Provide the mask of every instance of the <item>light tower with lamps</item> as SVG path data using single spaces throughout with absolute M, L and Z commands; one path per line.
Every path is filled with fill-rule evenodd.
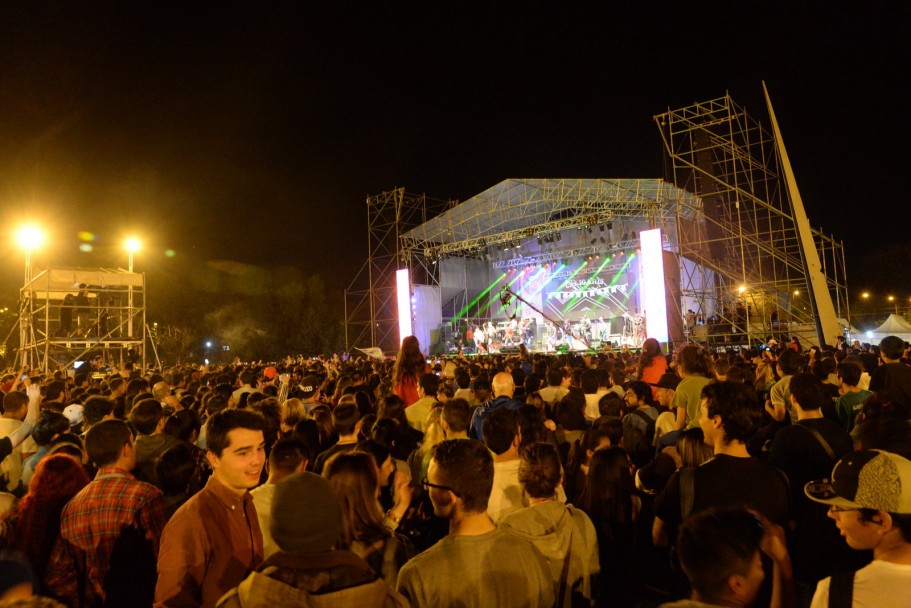
M 44 234 L 38 226 L 28 225 L 20 228 L 17 234 L 17 242 L 23 249 L 25 254 L 23 291 L 21 292 L 19 321 L 20 337 L 19 357 L 21 366 L 27 365 L 31 366 L 32 362 L 29 355 L 29 351 L 26 346 L 29 342 L 29 333 L 32 328 L 32 313 L 31 309 L 32 303 L 31 299 L 26 296 L 25 290 L 31 281 L 31 258 L 32 252 L 40 247 L 44 241 Z
M 26 285 L 31 279 L 31 253 L 42 245 L 44 241 L 44 234 L 38 227 L 31 225 L 22 227 L 18 232 L 17 237 L 18 242 L 25 252 L 25 266 L 24 281 Z
M 134 255 L 140 248 L 140 243 L 138 239 L 134 237 L 130 237 L 125 240 L 124 246 L 128 253 L 128 271 L 132 274 L 134 267 Z M 133 305 L 133 289 L 131 284 L 128 288 L 128 331 L 129 337 L 133 337 L 134 333 L 133 318 L 134 314 Z

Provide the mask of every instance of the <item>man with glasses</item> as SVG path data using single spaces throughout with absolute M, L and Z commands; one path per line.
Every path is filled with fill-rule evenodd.
M 852 606 L 911 607 L 911 596 L 907 593 L 911 586 L 911 461 L 895 454 L 879 450 L 863 450 L 850 453 L 836 464 L 829 479 L 811 482 L 805 485 L 806 495 L 812 500 L 829 505 L 829 514 L 850 547 L 857 550 L 873 550 L 873 562 L 853 573 L 837 574 L 820 581 L 810 608 L 822 608 L 835 605 Z
M 449 520 L 449 535 L 405 564 L 398 576 L 398 591 L 407 597 L 412 605 L 423 606 L 548 606 L 553 605 L 554 593 L 547 563 L 532 543 L 496 526 L 486 512 L 493 483 L 493 459 L 486 447 L 478 441 L 444 440 L 433 448 L 430 464 L 422 485 L 428 493 L 436 515 Z

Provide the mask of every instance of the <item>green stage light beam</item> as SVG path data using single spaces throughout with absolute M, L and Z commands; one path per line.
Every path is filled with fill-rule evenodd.
M 459 319 L 469 311 L 472 307 L 477 305 L 480 300 L 485 296 L 501 281 L 507 276 L 504 272 L 497 280 L 492 283 L 460 311 L 456 314 L 455 319 Z

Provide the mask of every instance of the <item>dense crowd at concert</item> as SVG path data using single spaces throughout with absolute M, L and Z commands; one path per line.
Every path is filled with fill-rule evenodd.
M 598 353 L 508 353 L 425 358 L 416 338 L 409 336 L 395 358 L 378 359 L 352 354 L 145 370 L 95 359 L 71 374 L 11 369 L 1 380 L 0 606 L 802 606 L 911 606 L 911 371 L 908 344 L 893 336 L 871 345 L 804 348 L 771 340 L 756 350 L 710 349 L 691 343 L 666 354 L 653 338 L 636 351 L 625 348 Z M 477 343 L 486 343 L 494 328 L 478 327 Z

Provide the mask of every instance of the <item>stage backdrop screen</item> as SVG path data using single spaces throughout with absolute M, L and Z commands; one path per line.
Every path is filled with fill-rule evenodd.
M 540 294 L 542 307 L 545 313 L 555 319 L 575 321 L 585 318 L 592 319 L 602 318 L 606 320 L 621 317 L 627 312 L 636 313 L 636 292 L 638 284 L 638 264 L 633 263 L 635 255 L 617 256 L 609 260 L 597 259 L 574 265 L 558 266 L 550 273 Z

